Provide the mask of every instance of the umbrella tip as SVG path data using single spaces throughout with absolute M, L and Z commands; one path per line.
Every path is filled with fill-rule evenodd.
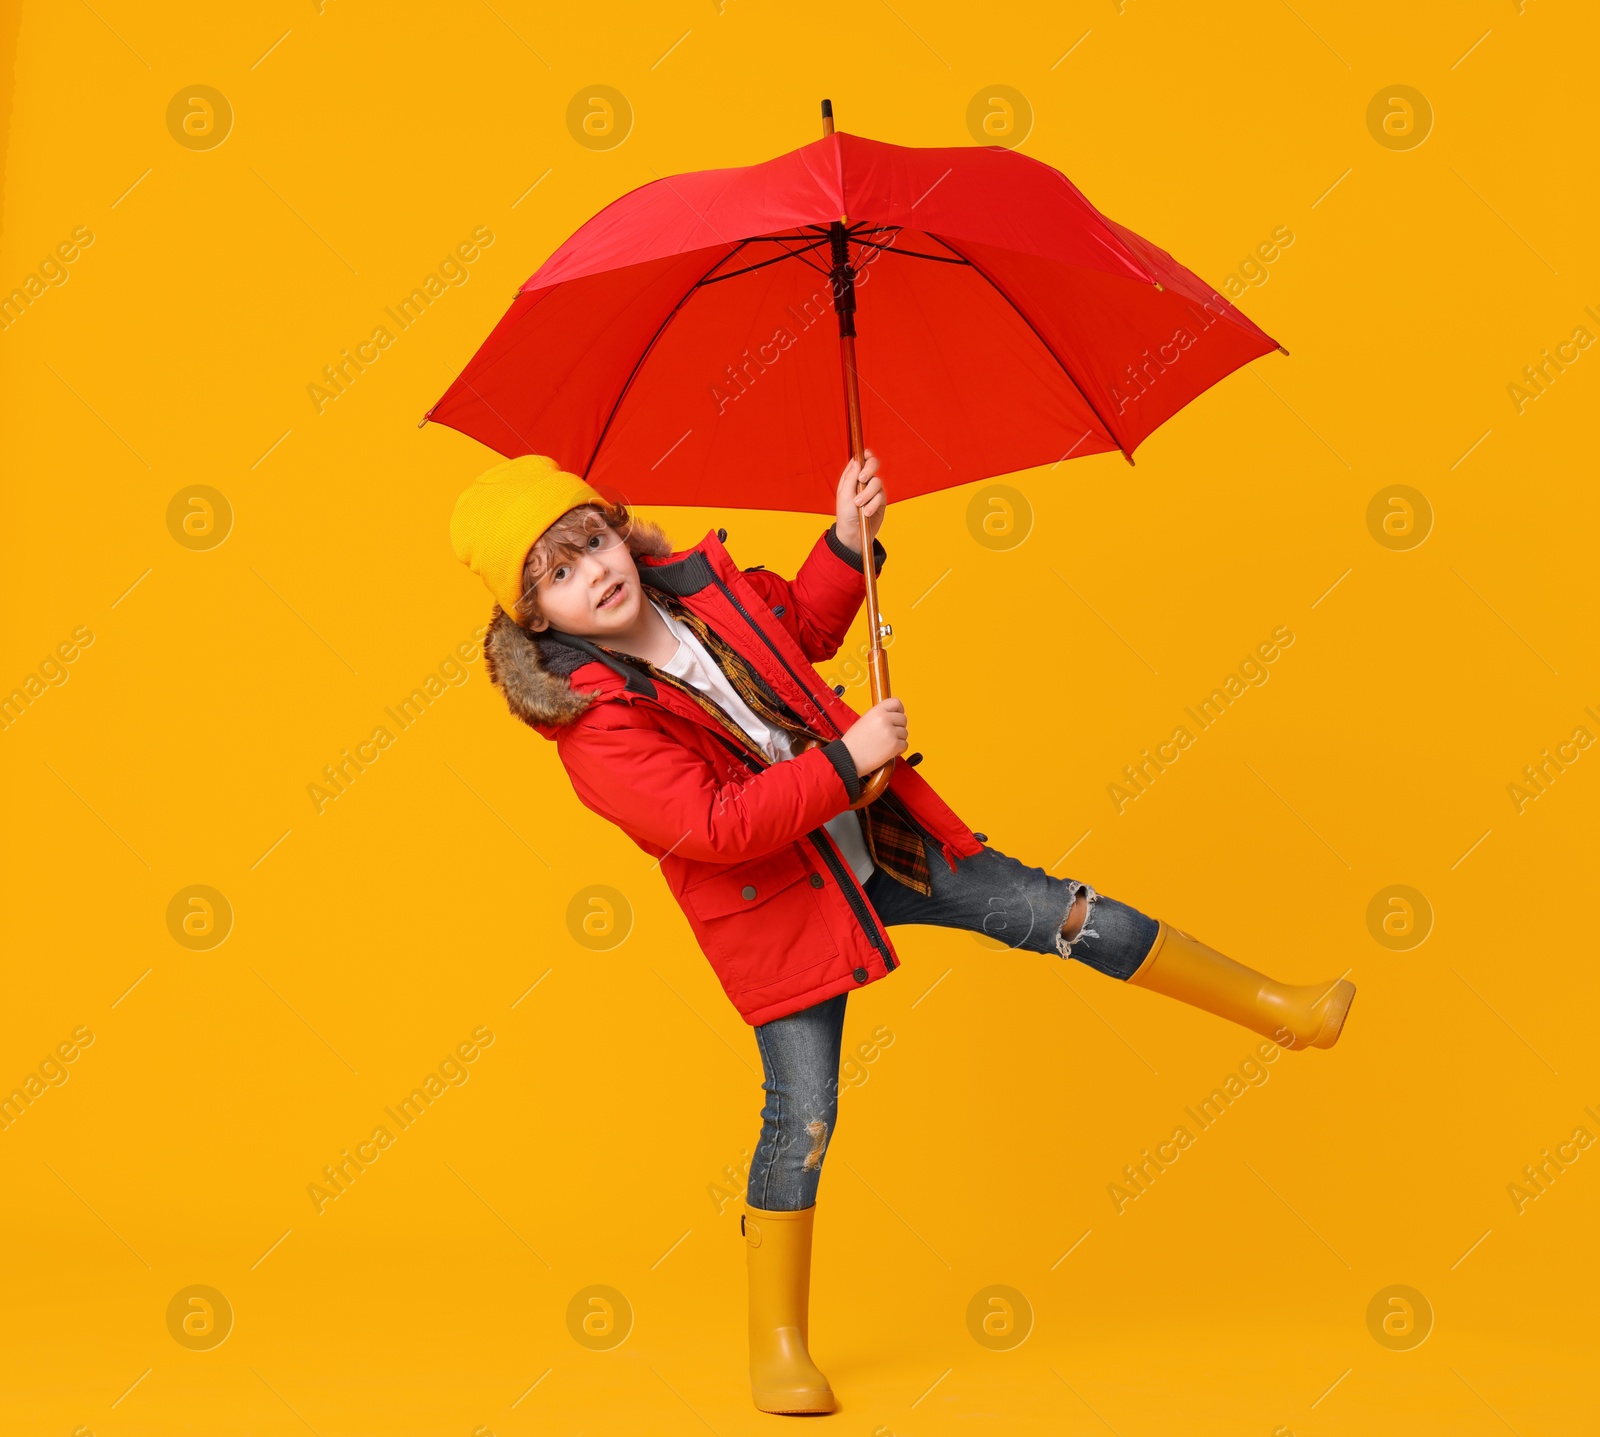
M 827 137 L 834 133 L 833 109 L 831 99 L 824 98 L 821 103 L 823 136 Z
M 1288 357 L 1290 353 L 1282 344 L 1278 344 L 1277 349 L 1284 355 Z

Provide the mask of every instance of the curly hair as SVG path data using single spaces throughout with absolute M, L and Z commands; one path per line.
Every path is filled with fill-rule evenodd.
M 536 586 L 560 561 L 577 559 L 584 550 L 591 535 L 609 528 L 621 534 L 635 560 L 645 554 L 660 552 L 654 541 L 658 536 L 645 533 L 647 526 L 637 525 L 629 508 L 623 503 L 589 503 L 570 509 L 546 529 L 529 551 L 523 568 L 523 590 L 514 620 L 526 628 L 544 616 L 537 602 Z

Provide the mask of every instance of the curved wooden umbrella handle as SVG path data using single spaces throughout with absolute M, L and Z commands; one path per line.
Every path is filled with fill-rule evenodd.
M 853 810 L 862 809 L 877 799 L 888 785 L 891 779 L 898 760 L 891 757 L 887 762 L 863 779 L 863 789 L 861 797 L 848 807 Z
M 892 778 L 897 758 L 892 758 L 862 779 L 862 792 L 860 797 L 848 806 L 850 810 L 862 809 L 879 797 Z M 791 739 L 791 752 L 796 756 L 819 744 L 821 740 L 812 735 L 796 736 Z

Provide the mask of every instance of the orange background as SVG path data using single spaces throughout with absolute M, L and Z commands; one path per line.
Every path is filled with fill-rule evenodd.
M 903 970 L 850 1003 L 848 1084 L 819 1199 L 811 1344 L 851 1432 L 1386 1433 L 1569 1433 L 1592 1407 L 1599 1155 L 1580 1155 L 1520 1212 L 1507 1189 L 1600 1110 L 1588 911 L 1600 755 L 1577 753 L 1520 812 L 1509 787 L 1600 710 L 1593 595 L 1593 368 L 1581 349 L 1521 408 L 1509 388 L 1600 310 L 1589 136 L 1571 116 L 1591 85 L 1593 16 L 1546 0 L 1475 2 L 1416 16 L 1390 5 L 868 5 L 849 12 L 742 0 L 560 11 L 507 0 L 445 8 L 266 2 L 188 10 L 28 2 L 7 11 L 2 293 L 41 277 L 0 336 L 5 461 L 0 688 L 38 691 L 4 731 L 7 994 L 0 1011 L 0 1092 L 24 1085 L 61 1042 L 75 1054 L 0 1133 L 9 1257 L 0 1339 L 7 1431 L 48 1434 L 754 1432 L 772 1424 L 749 1405 L 739 1193 L 762 1102 L 758 1053 L 644 854 L 575 802 L 550 746 L 511 719 L 478 660 L 320 815 L 306 789 L 486 622 L 489 599 L 447 544 L 453 496 L 494 457 L 457 433 L 416 423 L 559 240 L 609 200 L 660 173 L 752 162 L 813 140 L 823 94 L 847 130 L 906 145 L 976 144 L 968 107 L 1007 86 L 1026 102 L 1005 139 L 1066 172 L 1103 211 L 1167 248 L 1288 346 L 1216 386 L 1140 449 L 1007 477 L 1022 543 L 984 542 L 984 483 L 890 507 L 883 601 L 921 772 L 994 846 L 1163 916 L 1250 965 L 1299 983 L 1350 972 L 1361 992 L 1336 1050 L 1285 1055 L 1120 1215 L 1106 1190 L 1254 1051 L 1251 1034 L 1082 968 L 939 930 L 900 930 Z M 1107 789 L 1279 625 L 1295 640 L 1219 722 L 1119 813 Z M 320 414 L 307 388 L 480 225 L 495 236 L 454 286 Z M 654 510 L 681 546 L 724 524 L 736 559 L 790 573 L 817 535 L 816 515 Z M 306 1190 L 465 1041 L 465 1075 L 320 1214 Z M 1423 1294 L 1432 1327 L 1407 1351 L 1374 1340 L 1368 1305 L 1396 1284 Z M 632 124 L 610 149 L 578 143 L 568 103 L 599 83 L 625 96 Z M 568 1304 L 596 1285 L 621 1294 L 632 1319 L 613 1347 L 576 1341 Z M 583 946 L 568 907 L 594 884 L 616 890 L 630 915 L 614 948 Z M 167 917 L 203 884 L 232 909 L 226 942 L 185 947 Z M 1368 909 L 1398 884 L 1426 899 L 1425 941 L 1386 947 Z M 995 1285 L 1023 1298 L 1006 1347 L 975 1341 L 968 1309 Z M 221 144 L 168 125 L 200 84 L 232 110 Z M 199 485 L 227 501 L 224 543 L 168 526 Z M 1427 101 L 1388 139 L 1367 113 L 1403 82 Z M 175 1298 L 204 1344 L 186 1347 L 167 1320 Z

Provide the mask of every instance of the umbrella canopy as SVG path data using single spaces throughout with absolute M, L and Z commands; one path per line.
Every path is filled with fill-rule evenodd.
M 1236 367 L 1281 346 L 1165 251 L 1099 213 L 1061 172 L 1007 148 L 908 148 L 837 133 L 762 164 L 662 178 L 624 195 L 578 229 L 527 281 L 498 325 L 426 417 L 462 431 L 507 456 L 540 452 L 627 502 L 833 512 L 838 467 L 851 448 L 841 387 L 839 332 L 830 277 L 830 227 L 843 220 L 853 269 L 863 430 L 903 498 L 1063 459 L 1118 449 L 1128 457 L 1155 428 Z

